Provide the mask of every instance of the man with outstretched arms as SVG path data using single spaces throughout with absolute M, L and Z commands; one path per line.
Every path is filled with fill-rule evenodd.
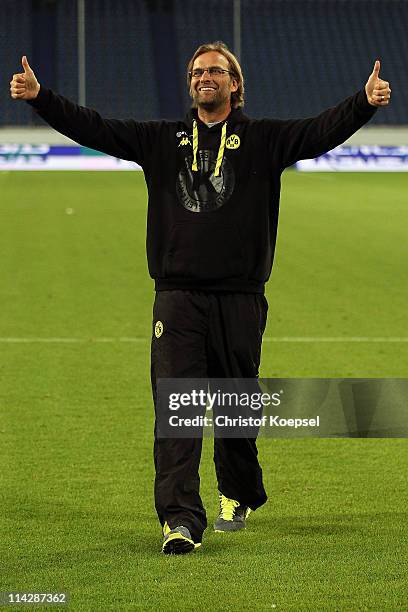
M 266 323 L 267 309 L 264 287 L 272 268 L 278 218 L 281 172 L 298 160 L 316 157 L 341 144 L 372 118 L 378 107 L 389 105 L 391 90 L 388 83 L 380 78 L 380 61 L 376 61 L 364 88 L 313 118 L 289 120 L 252 119 L 243 114 L 244 80 L 239 62 L 225 45 L 219 42 L 199 46 L 188 64 L 187 81 L 193 105 L 184 120 L 143 122 L 102 118 L 96 111 L 77 105 L 39 83 L 25 56 L 22 60 L 23 72 L 14 75 L 11 84 L 11 97 L 28 101 L 49 125 L 80 144 L 138 164 L 143 168 L 148 190 L 147 256 L 150 275 L 155 281 L 151 358 L 151 373 L 154 402 L 157 409 L 157 379 L 164 378 L 256 378 L 259 370 L 262 338 Z M 155 435 L 154 454 L 156 472 L 155 502 L 164 537 L 162 552 L 176 554 L 192 551 L 200 545 L 207 522 L 199 491 L 199 467 L 202 439 L 164 438 Z M 241 438 L 215 438 L 214 455 L 220 502 L 220 513 L 214 525 L 216 531 L 230 532 L 244 528 L 248 512 L 261 506 L 267 500 L 254 437 Z

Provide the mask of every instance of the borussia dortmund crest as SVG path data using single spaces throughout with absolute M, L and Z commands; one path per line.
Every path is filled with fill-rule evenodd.
M 160 338 L 163 333 L 164 329 L 163 323 L 161 321 L 157 321 L 155 325 L 155 334 L 156 338 Z
M 239 148 L 240 144 L 240 137 L 235 134 L 231 134 L 226 141 L 226 148 L 231 149 L 235 149 Z

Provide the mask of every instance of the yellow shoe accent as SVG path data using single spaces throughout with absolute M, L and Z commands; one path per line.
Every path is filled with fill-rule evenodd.
M 178 532 L 174 532 L 169 535 L 168 536 L 163 546 L 163 547 L 169 543 L 175 540 L 179 541 L 183 541 L 192 544 L 194 547 L 194 541 L 189 538 Z
M 241 504 L 237 501 L 232 499 L 227 498 L 227 497 L 220 493 L 220 513 L 219 518 L 228 521 L 233 521 L 234 517 L 235 509 Z
M 162 547 L 162 552 L 165 554 L 184 554 L 194 550 L 201 546 L 201 543 L 194 543 L 191 537 L 189 530 L 182 525 L 171 530 L 167 522 L 163 525 L 164 539 Z
M 246 528 L 246 519 L 251 511 L 249 507 L 242 505 L 239 501 L 228 498 L 219 491 L 220 509 L 218 517 L 214 524 L 214 530 L 217 532 L 232 532 L 241 530 Z
M 166 521 L 163 526 L 163 535 L 166 536 L 171 530 L 171 529 L 168 524 L 167 521 Z

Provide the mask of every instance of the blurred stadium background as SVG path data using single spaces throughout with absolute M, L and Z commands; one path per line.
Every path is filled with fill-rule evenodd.
M 379 113 L 372 123 L 393 126 L 405 125 L 408 102 L 406 59 L 408 52 L 408 1 L 401 0 L 192 0 L 7 0 L 0 2 L 0 73 L 8 76 L 20 70 L 21 54 L 26 54 L 42 82 L 62 94 L 98 109 L 102 114 L 116 117 L 131 116 L 139 120 L 155 118 L 177 118 L 183 115 L 188 102 L 185 83 L 185 66 L 195 48 L 204 41 L 223 40 L 240 55 L 247 86 L 247 113 L 254 116 L 296 117 L 313 115 L 362 87 L 376 59 L 381 58 L 383 78 L 392 77 L 393 101 L 386 113 Z M 29 107 L 9 100 L 4 105 L 0 118 L 0 126 L 30 126 L 41 123 Z
M 240 56 L 247 85 L 247 112 L 254 116 L 298 117 L 315 114 L 363 86 L 376 57 L 382 60 L 382 75 L 392 77 L 394 91 L 393 102 L 388 111 L 377 115 L 372 124 L 398 126 L 405 124 L 408 101 L 405 58 L 408 52 L 408 1 L 402 0 L 214 0 L 201 1 L 167 0 L 3 0 L 0 4 L 0 74 L 10 75 L 19 70 L 21 54 L 25 53 L 44 84 L 109 116 L 132 116 L 140 120 L 165 117 L 170 119 L 182 116 L 188 101 L 185 84 L 185 66 L 194 49 L 202 42 L 222 39 Z M 41 123 L 31 109 L 9 100 L 4 105 L 0 118 L 0 126 L 31 126 Z
M 104 116 L 145 120 L 159 118 L 182 118 L 189 103 L 185 79 L 185 66 L 192 53 L 201 42 L 222 39 L 237 53 L 241 60 L 246 81 L 246 112 L 251 116 L 302 117 L 316 114 L 363 87 L 377 57 L 382 61 L 381 77 L 392 81 L 392 104 L 383 112 L 379 112 L 369 125 L 349 140 L 348 145 L 383 145 L 404 147 L 393 154 L 399 165 L 405 166 L 407 138 L 406 115 L 408 96 L 405 60 L 408 52 L 408 0 L 219 0 L 195 1 L 173 0 L 3 0 L 0 4 L 0 74 L 9 81 L 13 73 L 21 70 L 21 55 L 26 54 L 41 83 L 82 104 L 95 108 Z M 4 95 L 0 117 L 0 145 L 37 143 L 62 144 L 70 141 L 48 129 L 31 108 Z M 10 168 L 13 161 L 5 155 L 11 151 L 3 148 L 0 163 Z

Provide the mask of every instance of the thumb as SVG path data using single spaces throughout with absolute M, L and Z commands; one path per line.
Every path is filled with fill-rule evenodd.
M 374 78 L 378 78 L 379 77 L 380 67 L 380 60 L 376 60 L 374 66 L 373 70 L 372 75 Z
M 22 59 L 22 65 L 24 69 L 24 73 L 26 74 L 30 73 L 34 73 L 33 72 L 29 64 L 26 56 L 23 56 Z

